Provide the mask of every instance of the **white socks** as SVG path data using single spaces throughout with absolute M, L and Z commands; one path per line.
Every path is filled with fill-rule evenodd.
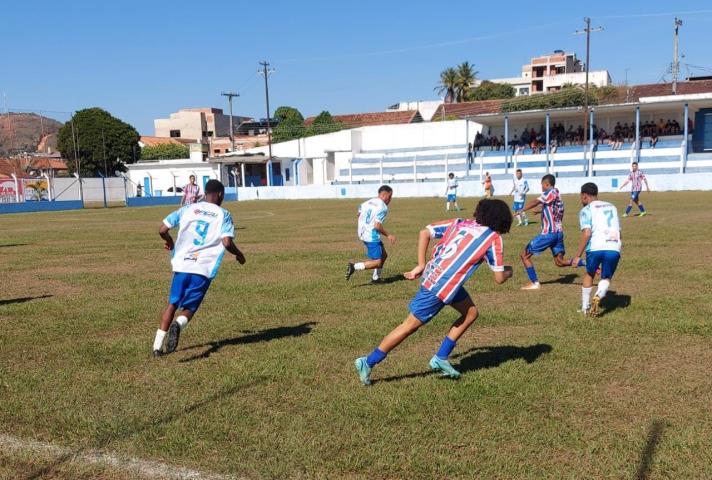
M 446 211 L 449 211 L 450 209 L 450 203 L 448 203 L 450 202 L 446 203 Z
M 378 268 L 376 269 L 374 269 L 372 277 L 373 280 L 377 280 L 380 278 L 380 274 L 382 270 L 383 269 Z
M 591 295 L 592 287 L 582 287 L 582 311 L 584 312 L 590 308 L 590 299 Z
M 610 285 L 610 280 L 606 279 L 605 280 L 601 280 L 599 281 L 597 290 L 596 294 L 600 299 L 604 298 L 607 293 L 608 289 Z
M 167 333 L 168 332 L 158 329 L 156 332 L 156 334 L 153 345 L 153 349 L 154 351 L 163 349 L 162 348 L 164 339 Z
M 365 263 L 363 262 L 359 262 L 354 264 L 354 269 L 357 271 L 361 270 L 365 270 Z
M 177 316 L 176 322 L 179 326 L 181 331 L 183 331 L 186 327 L 188 323 L 188 318 L 182 315 L 178 317 Z

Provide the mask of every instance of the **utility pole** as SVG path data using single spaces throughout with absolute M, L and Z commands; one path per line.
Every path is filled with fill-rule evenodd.
M 590 25 L 591 21 L 590 17 L 585 17 L 584 20 L 586 27 L 582 30 L 577 30 L 574 34 L 586 34 L 586 54 L 585 77 L 585 91 L 584 122 L 584 144 L 586 143 L 588 135 L 589 107 L 589 92 L 590 48 L 590 33 L 595 32 L 602 31 L 603 27 L 597 27 L 592 29 Z
M 679 27 L 683 24 L 682 20 L 676 17 L 674 20 L 674 56 L 672 66 L 672 93 L 673 95 L 677 94 L 677 84 L 679 73 L 679 66 L 678 43 L 678 35 Z
M 108 177 L 108 172 L 106 156 L 106 146 L 104 130 L 102 127 L 102 139 L 103 155 L 103 159 L 105 170 L 105 175 L 104 173 L 105 178 Z
M 222 92 L 221 95 L 228 97 L 229 109 L 229 122 L 231 145 L 231 151 L 234 152 L 235 150 L 235 138 L 233 124 L 233 116 L 232 101 L 233 97 L 240 97 L 239 93 L 231 92 Z
M 268 78 L 269 74 L 274 72 L 274 69 L 267 69 L 271 65 L 267 62 L 263 61 L 259 63 L 262 67 L 262 71 L 257 71 L 264 76 L 265 90 L 265 95 L 267 116 L 266 120 L 267 124 L 268 144 L 269 160 L 270 162 L 272 159 L 272 144 L 271 135 L 270 116 L 269 97 L 268 82 Z

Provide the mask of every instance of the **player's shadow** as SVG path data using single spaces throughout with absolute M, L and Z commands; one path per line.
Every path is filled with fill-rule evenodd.
M 475 347 L 460 354 L 452 356 L 452 359 L 460 359 L 459 364 L 452 365 L 462 373 L 498 367 L 504 363 L 521 359 L 529 363 L 535 362 L 541 355 L 549 353 L 554 349 L 550 344 L 536 344 L 524 347 L 507 345 L 503 346 Z M 373 383 L 395 381 L 412 378 L 423 377 L 436 373 L 431 370 L 374 380 Z
M 358 285 L 359 287 L 374 286 L 390 284 L 406 280 L 402 274 L 397 275 L 393 275 L 389 277 L 383 278 L 377 283 L 371 283 L 371 282 Z
M 12 244 L 0 244 L 0 248 L 15 247 L 26 246 L 29 244 L 23 243 L 14 243 Z
M 665 422 L 656 419 L 651 426 L 645 446 L 642 452 L 635 478 L 637 480 L 647 480 L 649 477 L 656 448 L 662 436 L 662 433 L 665 427 Z
M 628 307 L 631 303 L 631 296 L 622 294 L 620 295 L 613 291 L 609 291 L 606 295 L 601 302 L 603 308 L 600 317 L 604 316 L 618 309 L 623 309 Z
M 573 284 L 576 279 L 578 275 L 574 273 L 570 273 L 568 274 L 562 275 L 558 278 L 553 280 L 549 280 L 540 282 L 542 285 L 547 284 Z
M 285 338 L 302 336 L 310 333 L 313 327 L 318 322 L 307 322 L 295 326 L 279 327 L 262 330 L 255 332 L 245 331 L 246 335 L 217 341 L 194 345 L 177 350 L 184 351 L 197 349 L 206 347 L 210 347 L 202 353 L 180 360 L 180 362 L 189 362 L 210 357 L 213 354 L 221 350 L 223 347 L 230 346 L 264 342 Z
M 22 297 L 10 299 L 0 299 L 0 306 L 8 305 L 13 304 L 24 303 L 39 299 L 49 298 L 54 295 L 39 295 L 41 296 L 26 297 Z

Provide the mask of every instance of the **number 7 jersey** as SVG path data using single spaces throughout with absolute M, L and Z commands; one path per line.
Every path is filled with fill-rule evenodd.
M 221 240 L 226 237 L 234 237 L 234 228 L 232 218 L 228 211 L 214 204 L 206 202 L 198 202 L 184 207 L 171 213 L 163 221 L 164 225 L 169 228 L 180 227 L 172 255 L 171 265 L 174 272 L 192 273 L 201 275 L 211 279 L 216 275 L 224 255 L 225 249 Z
M 582 231 L 587 228 L 592 230 L 592 235 L 586 248 L 586 251 L 621 251 L 621 240 L 619 219 L 616 207 L 610 203 L 596 200 L 590 203 L 581 210 L 580 215 L 580 227 Z

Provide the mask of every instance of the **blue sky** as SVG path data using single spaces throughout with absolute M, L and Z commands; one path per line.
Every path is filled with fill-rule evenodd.
M 398 101 L 436 99 L 433 89 L 442 68 L 467 60 L 475 64 L 481 78 L 514 76 L 531 57 L 557 49 L 577 52 L 582 59 L 585 54 L 584 37 L 571 34 L 590 16 L 594 26 L 603 25 L 606 31 L 593 34 L 591 68 L 608 68 L 615 82 L 623 82 L 627 67 L 629 83 L 657 83 L 672 58 L 672 25 L 675 14 L 683 17 L 680 48 L 688 64 L 712 68 L 712 3 L 696 1 L 610 1 L 584 2 L 562 1 L 537 2 L 409 1 L 275 1 L 269 2 L 154 0 L 75 1 L 24 1 L 5 2 L 0 20 L 0 91 L 6 94 L 9 107 L 67 112 L 97 105 L 135 126 L 143 134 L 153 134 L 153 120 L 183 107 L 214 106 L 228 109 L 220 91 L 236 90 L 242 94 L 234 103 L 235 114 L 265 117 L 263 78 L 256 74 L 259 60 L 268 59 L 277 71 L 270 77 L 271 106 L 290 105 L 299 108 L 305 116 L 327 109 L 333 113 L 379 111 Z

